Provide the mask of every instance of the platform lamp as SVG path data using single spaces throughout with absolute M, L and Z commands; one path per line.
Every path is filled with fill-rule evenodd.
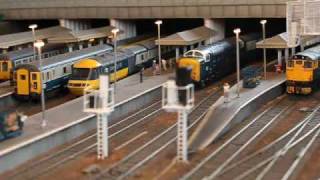
M 45 84 L 43 82 L 43 78 L 40 72 L 41 91 L 41 98 L 42 114 L 42 123 L 41 125 L 43 128 L 47 126 L 45 110 L 45 96 L 44 92 L 45 94 L 44 88 L 45 90 Z M 39 61 L 39 69 L 41 73 L 42 62 L 41 57 L 41 48 L 45 45 L 43 41 L 41 40 L 39 40 L 34 43 L 34 47 L 36 47 L 38 51 Z
M 235 28 L 233 32 L 236 34 L 236 54 L 237 70 L 237 97 L 240 97 L 240 59 L 239 44 L 239 34 L 241 33 L 241 29 L 239 28 L 236 29 Z
M 157 24 L 158 34 L 158 54 L 159 68 L 159 72 L 161 75 L 161 47 L 160 40 L 161 36 L 160 38 L 161 33 L 160 28 L 161 24 L 163 23 L 162 20 L 159 20 L 155 21 L 156 26 Z
M 31 26 L 30 24 L 28 28 L 32 30 L 33 42 L 34 44 L 36 42 L 35 31 L 36 28 L 38 27 L 37 24 L 32 24 Z M 34 53 L 33 57 L 35 61 L 36 59 L 36 49 L 35 48 L 37 47 L 33 46 L 33 55 Z
M 117 60 L 117 34 L 119 31 L 119 29 L 117 28 L 115 28 L 110 31 L 113 33 L 114 45 L 114 92 L 115 94 L 116 85 L 117 77 L 116 79 L 117 66 L 116 68 Z
M 263 54 L 264 68 L 264 78 L 266 81 L 267 77 L 267 68 L 266 53 L 266 49 L 264 46 L 263 50 Z M 267 20 L 261 20 L 260 23 L 262 25 L 263 39 L 263 43 L 265 43 L 266 35 L 265 29 L 265 25 L 267 22 Z

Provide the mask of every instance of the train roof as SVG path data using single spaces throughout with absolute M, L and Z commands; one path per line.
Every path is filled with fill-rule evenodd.
M 213 54 L 213 55 L 222 53 L 231 48 L 235 47 L 236 45 L 236 39 L 235 37 L 232 37 L 206 45 L 189 51 L 184 54 L 185 57 L 201 57 L 200 61 L 203 61 L 205 56 L 208 54 Z M 259 34 L 257 33 L 252 33 L 246 35 L 240 36 L 240 48 L 244 47 L 244 43 L 250 41 L 259 39 Z
M 320 60 L 320 45 L 317 45 L 317 46 L 307 49 L 304 51 L 296 54 L 295 56 L 297 56 L 308 57 L 310 61 L 311 60 Z
M 133 46 L 129 46 L 122 49 L 125 50 L 130 50 L 132 53 L 137 54 L 142 52 L 147 51 L 147 48 L 143 47 L 145 46 L 137 45 L 131 45 Z
M 10 60 L 14 61 L 20 59 L 31 56 L 33 56 L 34 53 L 33 48 L 24 48 L 24 49 L 12 51 L 8 52 L 4 54 L 0 54 L 0 59 L 5 60 Z
M 42 60 L 42 65 L 41 70 L 45 70 L 56 66 L 73 62 L 73 61 L 85 58 L 106 52 L 106 51 L 110 51 L 113 49 L 112 46 L 108 45 L 96 45 L 98 46 L 94 46 L 71 52 L 63 54 L 62 54 L 48 58 Z M 30 65 L 39 68 L 39 62 L 37 61 L 33 61 L 35 62 L 30 63 Z M 20 66 L 16 67 L 19 68 Z
M 112 52 L 107 52 L 100 56 L 96 56 L 88 58 L 89 59 L 97 60 L 100 64 L 104 65 L 113 64 L 114 62 L 114 53 Z M 130 57 L 132 57 L 134 56 L 133 52 L 129 50 L 123 50 L 125 49 L 118 51 L 117 54 L 117 61 L 121 61 Z

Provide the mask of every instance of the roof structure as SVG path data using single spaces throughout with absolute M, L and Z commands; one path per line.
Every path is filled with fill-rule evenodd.
M 31 30 L 26 32 L 23 32 L 11 34 L 3 35 L 0 36 L 0 49 L 7 49 L 11 47 L 29 43 L 31 43 L 34 41 L 33 38 Z M 35 31 L 36 39 L 46 39 L 54 36 L 58 33 L 56 32 L 69 32 L 70 30 L 66 28 L 59 26 L 54 26 L 52 27 L 36 30 Z
M 54 37 L 52 37 L 48 39 L 48 43 L 72 43 L 89 40 L 92 39 L 100 38 L 104 38 L 112 35 L 112 34 L 111 30 L 115 27 L 111 26 L 104 26 L 106 27 L 102 27 L 85 30 L 75 31 L 71 31 L 59 33 Z M 122 33 L 121 31 L 118 33 Z
M 287 32 L 283 32 L 283 33 L 277 35 L 270 38 L 265 39 L 265 41 L 263 41 L 263 40 L 256 43 L 256 48 L 276 49 L 278 49 L 293 48 L 290 46 L 288 46 L 288 41 L 289 41 Z M 314 36 L 303 36 L 300 41 L 300 45 L 308 46 L 320 42 L 320 37 Z
M 208 39 L 213 36 L 215 35 L 214 30 L 204 26 L 203 26 L 192 29 L 176 33 L 160 39 L 160 44 L 162 45 L 166 45 L 170 46 L 174 45 L 179 46 L 183 46 L 195 44 Z M 158 44 L 158 40 L 156 40 L 156 44 Z

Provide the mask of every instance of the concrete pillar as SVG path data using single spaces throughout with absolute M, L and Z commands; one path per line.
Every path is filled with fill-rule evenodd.
M 187 52 L 187 46 L 183 46 L 183 54 Z
M 71 52 L 73 51 L 73 44 L 68 44 L 68 51 Z
M 83 20 L 77 20 L 63 19 L 59 19 L 59 22 L 60 26 L 65 27 L 74 31 L 78 31 L 87 29 L 91 28 L 91 23 L 89 21 Z
M 300 49 L 301 52 L 304 51 L 304 46 L 302 45 L 301 44 Z
M 79 46 L 79 50 L 83 49 L 83 43 L 81 42 L 77 45 Z
M 99 44 L 101 45 L 105 44 L 104 43 L 103 39 L 99 39 Z
M 178 61 L 180 54 L 180 52 L 179 47 L 177 47 L 175 48 L 176 56 L 176 61 Z
M 292 56 L 296 55 L 295 54 L 295 48 L 294 46 L 291 50 L 292 52 Z
M 222 19 L 204 19 L 204 26 L 209 28 L 213 30 L 215 32 L 212 32 L 212 38 L 206 41 L 206 44 L 210 44 L 217 41 L 221 40 L 225 38 L 225 21 Z
M 191 45 L 190 48 L 191 50 L 194 49 L 194 45 Z
M 287 47 L 285 50 L 285 62 L 287 63 L 289 59 L 289 49 Z
M 277 51 L 278 56 L 277 61 L 278 61 L 278 65 L 282 65 L 282 51 L 283 50 L 279 49 Z
M 134 37 L 137 35 L 136 26 L 136 24 L 131 20 L 122 20 L 110 19 L 110 25 L 115 27 L 122 31 L 122 33 L 118 35 L 118 40 L 126 39 Z
M 6 54 L 8 51 L 8 49 L 2 49 L 2 54 Z

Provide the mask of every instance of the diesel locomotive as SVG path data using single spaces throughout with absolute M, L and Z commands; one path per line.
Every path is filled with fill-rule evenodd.
M 102 55 L 88 58 L 82 60 L 74 64 L 71 77 L 68 83 L 68 88 L 71 93 L 77 95 L 82 95 L 85 89 L 99 89 L 99 77 L 101 73 L 105 73 L 109 75 L 110 82 L 114 82 L 115 78 L 118 80 L 126 77 L 140 70 L 141 67 L 147 67 L 151 66 L 153 60 L 157 59 L 158 55 L 157 47 L 155 44 L 155 38 L 151 38 L 146 40 L 126 46 L 117 51 L 117 55 L 116 72 L 115 74 L 114 61 L 114 52 L 109 52 Z M 164 48 L 161 54 L 167 57 L 173 52 L 173 48 Z
M 191 77 L 194 83 L 201 86 L 205 86 L 206 83 L 210 81 L 219 79 L 235 71 L 236 67 L 236 41 L 235 37 L 232 37 L 207 45 L 186 52 L 183 57 L 178 60 L 177 64 L 179 68 L 192 67 Z M 256 42 L 260 39 L 260 35 L 256 33 L 252 33 L 244 36 L 240 36 L 240 51 L 241 65 L 246 64 L 250 60 L 254 60 L 258 53 L 256 49 Z
M 319 65 L 320 55 L 320 45 L 316 46 L 308 49 L 293 56 L 288 62 L 286 66 L 286 87 L 287 93 L 292 94 L 302 94 L 304 95 L 309 94 L 316 88 L 319 83 L 320 77 L 320 69 Z

